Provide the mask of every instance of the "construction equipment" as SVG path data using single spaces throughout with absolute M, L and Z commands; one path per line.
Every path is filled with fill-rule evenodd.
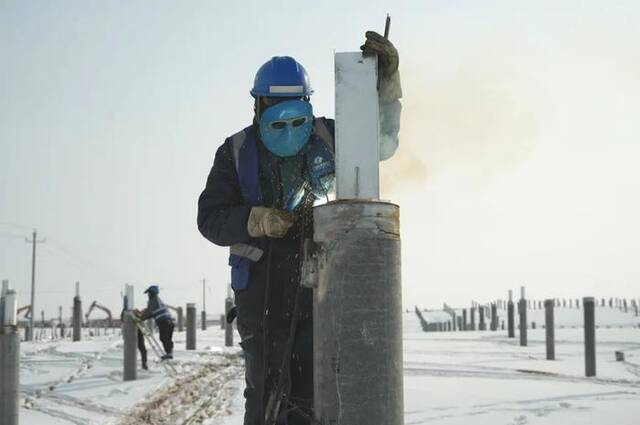
M 443 310 L 450 315 L 451 315 L 452 319 L 452 326 L 453 330 L 455 330 L 456 320 L 456 313 L 454 309 L 449 306 L 445 303 L 443 303 Z
M 163 357 L 168 353 L 165 353 L 163 348 L 159 342 L 145 323 L 139 319 L 136 315 L 133 315 L 134 321 L 139 331 L 141 332 L 151 348 L 158 357 L 159 361 L 169 376 L 174 377 L 178 374 L 177 370 L 168 358 L 163 360 Z
M 24 315 L 25 320 L 26 319 L 29 319 L 31 315 L 31 305 L 27 305 L 22 307 L 21 307 L 16 310 L 16 316 L 18 316 L 24 311 L 26 311 Z
M 103 311 L 107 314 L 108 317 L 107 317 L 109 328 L 113 328 L 112 315 L 111 310 L 95 301 L 93 301 L 85 315 L 85 321 L 88 325 L 89 319 L 89 317 L 91 313 L 95 308 L 99 309 Z
M 165 308 L 166 307 L 171 310 L 175 311 L 177 314 L 181 309 L 181 307 L 175 307 L 171 305 L 165 304 Z
M 425 320 L 422 314 L 422 313 L 418 307 L 419 306 L 415 306 L 415 312 L 418 317 L 422 328 L 424 332 L 428 332 L 429 330 L 428 322 Z

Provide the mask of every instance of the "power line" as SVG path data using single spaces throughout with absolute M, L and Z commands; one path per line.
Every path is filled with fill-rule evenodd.
M 80 265 L 79 267 L 85 267 L 92 270 L 94 272 L 99 268 L 103 274 L 115 280 L 123 281 L 127 280 L 126 275 L 110 268 L 107 266 L 86 258 L 70 249 L 55 238 L 49 237 L 49 241 L 54 249 L 70 258 Z
M 46 291 L 39 290 L 38 293 L 41 294 L 66 294 L 74 292 L 71 290 L 44 290 Z M 91 293 L 96 293 L 107 292 L 112 293 L 114 292 L 114 288 L 107 288 L 105 289 L 93 289 L 92 288 Z M 17 294 L 27 294 L 30 292 L 26 290 L 24 291 L 16 291 Z
M 97 272 L 94 267 L 75 258 L 68 255 L 63 251 L 51 246 L 42 246 L 43 250 L 48 254 L 55 257 L 60 258 L 72 267 L 79 271 L 91 270 L 93 274 Z
M 4 226 L 16 228 L 29 231 L 32 230 L 32 227 L 17 223 L 7 222 L 0 222 L 0 226 Z
M 2 231 L 0 229 L 0 237 L 7 238 L 12 238 L 21 239 L 25 237 L 24 234 L 10 233 L 12 232 Z

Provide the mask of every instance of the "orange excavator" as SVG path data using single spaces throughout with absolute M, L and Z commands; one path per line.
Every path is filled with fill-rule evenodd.
M 99 309 L 103 311 L 107 314 L 107 318 L 108 322 L 110 328 L 113 327 L 112 318 L 112 314 L 110 310 L 96 301 L 93 301 L 85 315 L 85 320 L 88 324 L 89 318 L 89 316 L 94 309 Z
M 29 319 L 31 315 L 31 305 L 28 305 L 21 307 L 16 310 L 16 317 L 17 317 L 23 312 L 25 312 L 24 317 L 25 319 Z
M 177 324 L 178 330 L 180 333 L 183 329 L 183 324 L 184 320 L 183 315 L 183 311 L 182 307 L 176 307 L 166 304 L 164 305 L 175 312 L 176 312 L 177 320 Z

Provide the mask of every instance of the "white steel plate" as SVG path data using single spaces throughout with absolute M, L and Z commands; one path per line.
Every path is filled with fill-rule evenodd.
M 336 195 L 336 199 L 379 199 L 379 110 L 377 86 L 377 58 L 373 56 L 364 56 L 359 52 L 344 52 L 335 54 L 335 93 Z

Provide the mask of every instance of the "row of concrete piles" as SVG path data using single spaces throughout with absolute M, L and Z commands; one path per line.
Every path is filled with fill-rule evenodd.
M 586 296 L 583 300 L 584 324 L 584 338 L 585 360 L 585 376 L 590 377 L 596 376 L 596 348 L 595 331 L 596 327 L 595 320 L 595 298 Z M 555 360 L 555 341 L 554 300 L 548 299 L 544 301 L 545 315 L 545 326 L 546 356 L 547 360 Z
M 640 299 L 630 298 L 615 298 L 611 297 L 607 298 L 594 299 L 595 305 L 603 308 L 607 307 L 625 312 L 626 313 L 631 312 L 638 316 L 640 315 Z M 555 308 L 581 309 L 581 300 L 578 298 L 552 298 L 550 300 Z M 530 310 L 541 310 L 545 308 L 544 304 L 546 300 L 535 300 L 527 299 L 527 308 Z M 498 306 L 499 309 L 505 309 L 508 305 L 508 300 L 499 299 L 493 302 Z
M 69 327 L 66 326 L 62 317 L 62 306 L 59 307 L 59 318 L 45 321 L 44 311 L 42 311 L 41 325 L 39 333 L 41 339 L 46 338 L 46 330 L 50 329 L 50 339 L 70 337 L 74 341 L 81 341 L 83 333 L 82 328 L 88 328 L 93 329 L 98 335 L 102 328 L 107 335 L 109 329 L 120 329 L 122 325 L 118 319 L 114 319 L 112 323 L 107 323 L 107 319 L 99 320 L 93 320 L 94 324 L 92 327 L 89 322 L 83 323 L 83 304 L 79 290 L 79 282 L 76 282 L 76 291 L 72 303 L 72 309 L 71 322 Z M 184 331 L 184 310 L 182 306 L 174 307 L 168 304 L 167 307 L 173 311 L 176 318 L 176 327 L 178 332 Z M 30 322 L 27 322 L 26 326 L 18 326 L 24 328 L 24 340 L 29 341 L 35 337 L 30 327 Z M 201 326 L 202 330 L 207 330 L 207 324 L 206 313 L 203 309 L 201 313 Z M 225 315 L 223 314 L 220 320 L 224 327 Z M 102 322 L 104 324 L 95 324 Z
M 20 335 L 18 331 L 17 312 L 17 299 L 16 292 L 10 288 L 8 280 L 3 280 L 0 298 L 0 425 L 18 425 L 19 421 L 20 343 Z M 123 373 L 124 380 L 136 379 L 137 343 L 137 326 L 133 320 L 129 306 L 133 306 L 133 287 L 128 285 L 125 300 L 125 313 L 123 326 L 124 350 Z M 76 282 L 76 292 L 73 300 L 72 335 L 73 341 L 80 341 L 82 337 L 82 303 L 79 292 L 79 284 Z M 187 312 L 186 329 L 187 327 L 186 350 L 196 350 L 196 308 L 194 303 L 188 303 L 186 307 Z M 223 315 L 220 320 L 222 326 L 225 330 L 225 346 L 233 346 L 233 328 Z M 177 307 L 177 327 L 179 332 L 184 331 L 184 320 L 181 307 Z M 225 299 L 225 307 L 227 314 L 233 306 L 233 301 L 230 295 Z M 126 301 L 127 297 L 131 302 Z
M 487 330 L 496 331 L 499 329 L 500 325 L 499 317 L 497 311 L 497 304 L 494 303 L 489 306 L 484 306 L 476 305 L 468 309 L 462 309 L 459 315 L 454 310 L 447 307 L 445 310 L 450 316 L 448 320 L 438 321 L 429 321 L 425 319 L 422 313 L 416 306 L 415 311 L 418 316 L 424 331 L 429 332 L 464 331 L 483 331 Z M 476 324 L 476 314 L 479 318 Z M 504 328 L 504 321 L 501 326 Z
M 584 314 L 584 341 L 585 363 L 585 376 L 590 377 L 596 376 L 595 327 L 595 299 L 592 297 L 584 297 L 582 300 L 582 306 Z M 546 299 L 543 303 L 545 311 L 545 332 L 546 354 L 547 360 L 555 360 L 555 332 L 554 309 L 556 305 L 556 299 Z M 528 346 L 527 323 L 527 308 L 529 304 L 526 300 L 524 286 L 521 289 L 521 297 L 518 303 L 520 346 Z M 508 318 L 509 326 L 508 337 L 515 338 L 514 327 L 512 292 L 510 291 L 510 298 L 508 304 Z
M 507 334 L 509 338 L 515 338 L 515 313 L 519 315 L 519 346 L 528 346 L 528 335 L 527 312 L 532 304 L 526 299 L 524 287 L 521 287 L 521 298 L 515 303 L 513 299 L 513 293 L 509 290 L 509 299 L 503 302 L 499 301 L 492 303 L 489 307 L 476 304 L 468 309 L 462 309 L 461 315 L 457 315 L 454 310 L 445 306 L 445 310 L 451 315 L 451 320 L 439 322 L 429 323 L 420 310 L 416 306 L 415 311 L 425 332 L 441 331 L 487 331 L 486 318 L 490 320 L 489 330 L 494 331 L 498 330 L 499 319 L 497 311 L 498 307 L 502 308 L 506 307 L 507 313 Z M 584 318 L 585 376 L 591 377 L 596 375 L 595 334 L 596 325 L 595 320 L 595 311 L 597 303 L 593 297 L 585 297 L 581 301 Z M 555 331 L 554 308 L 564 305 L 557 299 L 547 299 L 540 302 L 545 310 L 545 321 L 546 359 L 555 361 Z M 478 314 L 479 321 L 476 327 L 476 310 Z M 530 328 L 535 329 L 536 325 L 533 321 Z M 505 330 L 505 324 L 503 320 L 501 329 Z M 576 300 L 576 306 L 580 306 L 580 300 Z M 623 357 L 620 353 L 616 353 L 616 357 Z M 621 301 L 620 305 L 625 305 Z

